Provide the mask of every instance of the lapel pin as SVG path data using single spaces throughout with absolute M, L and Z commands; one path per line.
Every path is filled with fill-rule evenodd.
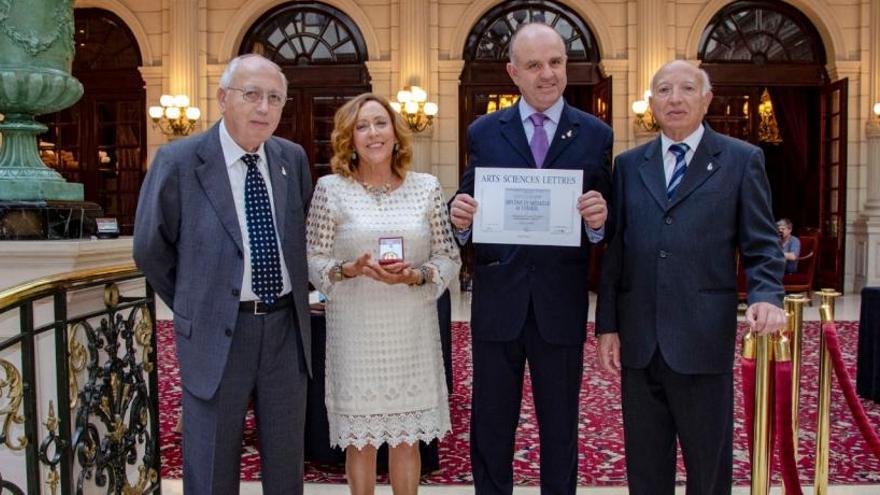
M 711 163 L 710 162 L 707 166 L 707 171 L 712 171 L 713 169 L 713 164 Z
M 283 165 L 281 168 L 282 175 L 286 176 L 287 174 L 286 169 Z M 711 168 L 711 165 L 710 166 Z
M 561 139 L 564 139 L 571 138 L 572 134 L 572 132 L 573 131 L 569 130 L 568 131 L 563 134 L 562 133 Z

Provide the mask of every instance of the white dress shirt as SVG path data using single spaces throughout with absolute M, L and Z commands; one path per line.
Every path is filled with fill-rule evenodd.
M 547 117 L 544 122 L 544 130 L 547 136 L 547 144 L 552 143 L 556 131 L 559 123 L 564 105 L 564 98 L 559 98 L 555 103 L 542 113 Z M 521 96 L 518 101 L 519 109 L 523 125 L 527 140 L 530 144 L 535 131 L 535 128 L 530 117 L 533 113 L 540 113 L 529 105 Z
M 252 279 L 251 252 L 245 212 L 245 185 L 247 166 L 240 158 L 248 152 L 239 146 L 230 135 L 222 119 L 219 126 L 219 136 L 229 179 L 237 217 L 243 243 L 244 270 L 240 296 L 240 301 L 258 301 L 261 299 L 252 291 Z M 260 157 L 257 166 L 266 184 L 274 222 L 276 218 L 271 182 L 265 151 L 264 144 L 261 144 L 256 153 Z M 276 234 L 283 285 L 281 295 L 291 292 L 291 284 L 280 241 L 281 237 L 276 223 Z
M 705 130 L 702 124 L 696 130 L 682 141 L 674 141 L 663 133 L 661 131 L 661 145 L 663 153 L 663 159 L 665 178 L 667 188 L 671 178 L 675 167 L 676 159 L 676 154 L 668 150 L 673 144 L 682 143 L 686 144 L 689 148 L 685 155 L 685 164 L 689 165 L 702 138 Z

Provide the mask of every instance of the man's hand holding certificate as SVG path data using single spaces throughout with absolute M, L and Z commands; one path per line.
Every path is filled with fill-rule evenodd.
M 453 225 L 460 231 L 471 229 L 474 242 L 479 243 L 573 246 L 580 246 L 582 221 L 594 230 L 602 227 L 607 217 L 607 205 L 600 192 L 592 191 L 582 194 L 583 175 L 582 170 L 551 169 L 491 168 L 479 167 L 475 171 L 475 199 L 466 194 L 458 194 L 451 204 L 450 214 Z

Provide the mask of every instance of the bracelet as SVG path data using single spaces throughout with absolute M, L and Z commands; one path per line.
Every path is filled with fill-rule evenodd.
M 418 271 L 421 273 L 420 280 L 416 285 L 421 286 L 429 282 L 432 282 L 432 277 L 433 271 L 429 266 L 423 265 L 418 268 Z
M 332 280 L 338 282 L 350 278 L 354 278 L 349 276 L 344 273 L 343 266 L 348 261 L 341 261 L 331 267 L 330 273 Z

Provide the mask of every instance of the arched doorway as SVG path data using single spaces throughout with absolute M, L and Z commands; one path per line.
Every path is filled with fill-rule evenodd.
M 557 30 L 565 42 L 568 56 L 568 84 L 563 96 L 569 104 L 593 114 L 611 125 L 611 78 L 603 75 L 599 67 L 599 49 L 593 34 L 585 22 L 574 12 L 562 4 L 544 0 L 516 0 L 502 3 L 490 10 L 475 24 L 467 38 L 464 54 L 465 65 L 461 75 L 459 92 L 460 112 L 459 126 L 460 174 L 467 165 L 467 146 L 466 137 L 467 127 L 480 116 L 512 104 L 519 92 L 506 73 L 509 41 L 518 26 L 530 22 L 543 22 Z
M 508 53 L 510 39 L 519 25 L 532 22 L 540 22 L 550 25 L 559 33 L 565 43 L 567 55 L 567 85 L 563 96 L 568 104 L 593 114 L 611 125 L 611 78 L 603 74 L 599 66 L 600 58 L 598 45 L 592 32 L 584 21 L 573 11 L 560 3 L 544 0 L 516 0 L 501 3 L 484 14 L 471 30 L 467 38 L 464 51 L 465 64 L 461 76 L 459 94 L 459 176 L 467 166 L 467 127 L 479 117 L 513 104 L 519 95 L 518 90 L 507 74 L 505 66 L 509 60 Z M 472 247 L 464 249 L 461 276 L 462 287 L 469 285 L 472 272 Z M 602 249 L 592 249 L 591 288 L 596 288 Z
M 767 173 L 772 188 L 774 215 L 792 219 L 797 233 L 819 233 L 820 239 L 816 285 L 843 289 L 846 189 L 846 138 L 847 80 L 831 82 L 825 69 L 826 53 L 820 35 L 803 13 L 782 1 L 749 1 L 732 2 L 714 16 L 702 34 L 698 56 L 713 82 L 714 98 L 706 119 L 714 129 L 760 146 L 765 153 Z M 768 98 L 773 118 L 767 110 Z
M 289 2 L 267 12 L 248 30 L 238 53 L 260 53 L 281 66 L 289 82 L 288 91 L 291 101 L 286 105 L 276 134 L 304 146 L 309 159 L 313 180 L 330 172 L 330 159 L 333 153 L 330 138 L 333 127 L 333 117 L 339 107 L 352 97 L 371 90 L 370 79 L 365 63 L 368 57 L 362 34 L 352 20 L 342 12 L 326 4 L 315 2 Z
M 83 8 L 74 10 L 75 28 L 75 52 L 72 73 L 84 86 L 83 98 L 70 108 L 37 118 L 50 129 L 39 137 L 42 157 L 46 164 L 59 171 L 67 180 L 83 183 L 85 200 L 97 203 L 103 208 L 105 215 L 117 218 L 121 233 L 128 236 L 132 233 L 137 200 L 146 162 L 146 140 L 145 85 L 138 68 L 142 65 L 140 51 L 134 36 L 124 22 L 112 12 L 96 8 Z

